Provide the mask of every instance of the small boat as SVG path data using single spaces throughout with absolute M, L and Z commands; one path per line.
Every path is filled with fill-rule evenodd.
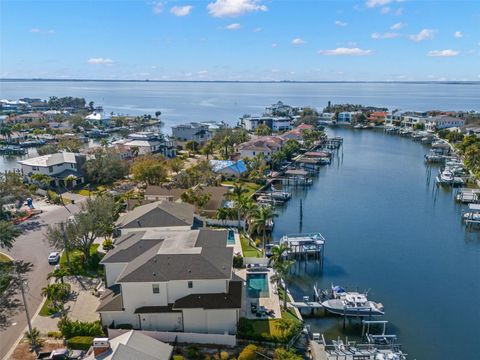
M 439 176 L 439 182 L 441 183 L 445 183 L 449 184 L 453 183 L 454 179 L 454 175 L 453 174 L 450 170 L 446 169 L 442 171 Z
M 383 304 L 374 302 L 368 300 L 367 295 L 357 292 L 348 292 L 341 287 L 332 285 L 332 294 L 333 298 L 322 302 L 324 309 L 333 314 L 355 317 L 372 316 L 380 316 L 385 314 Z
M 361 124 L 356 124 L 354 127 L 354 129 L 364 129 L 364 126 Z

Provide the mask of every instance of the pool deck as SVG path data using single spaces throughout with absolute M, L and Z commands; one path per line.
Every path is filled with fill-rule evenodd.
M 280 302 L 277 291 L 276 286 L 271 280 L 271 276 L 273 275 L 273 270 L 269 269 L 267 273 L 268 279 L 269 293 L 269 297 L 252 298 L 248 296 L 248 292 L 246 288 L 247 269 L 235 269 L 235 274 L 243 280 L 244 287 L 244 291 L 242 293 L 243 298 L 242 303 L 241 316 L 250 319 L 257 319 L 278 318 L 282 317 L 281 313 Z M 263 317 L 258 317 L 251 312 L 251 305 L 252 303 L 258 306 L 263 306 L 267 310 L 274 310 L 274 317 L 261 316 Z
M 232 247 L 233 245 L 235 255 L 239 255 L 243 257 L 243 253 L 241 244 L 240 235 L 238 231 L 235 231 L 234 234 L 235 239 L 235 243 L 233 244 L 228 244 L 228 242 L 227 241 L 227 246 Z

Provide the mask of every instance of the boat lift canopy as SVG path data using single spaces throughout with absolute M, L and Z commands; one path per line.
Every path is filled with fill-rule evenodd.
M 480 212 L 480 204 L 469 204 L 468 206 L 469 210 L 471 210 L 473 212 Z

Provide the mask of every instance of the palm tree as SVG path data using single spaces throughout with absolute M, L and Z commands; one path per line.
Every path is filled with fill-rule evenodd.
M 277 319 L 275 322 L 275 327 L 281 332 L 282 336 L 282 337 L 286 335 L 285 334 L 290 328 L 292 324 L 291 320 L 280 318 L 282 319 Z
M 7 126 L 1 126 L 0 129 L 0 133 L 3 137 L 7 137 L 7 139 L 10 139 L 12 132 L 12 131 L 11 127 Z
M 238 226 L 240 229 L 241 221 L 241 211 L 242 205 L 245 201 L 244 200 L 244 196 L 248 191 L 242 184 L 237 182 L 234 186 L 231 191 L 228 195 L 228 197 L 235 201 L 237 212 Z
M 208 141 L 204 146 L 202 149 L 202 153 L 207 156 L 207 160 L 209 159 L 209 155 L 212 155 L 214 151 L 215 147 L 215 145 L 212 141 Z
M 227 159 L 228 159 L 229 155 L 229 151 L 230 143 L 231 139 L 230 136 L 226 136 L 220 141 L 219 146 L 220 148 L 224 150 L 224 158 Z
M 62 283 L 52 284 L 47 286 L 42 289 L 41 295 L 45 297 L 52 302 L 52 308 L 57 310 L 60 306 L 60 310 L 64 309 L 63 308 L 63 303 L 67 301 L 70 295 L 71 289 L 70 284 Z
M 25 332 L 25 336 L 30 344 L 32 350 L 33 350 L 37 353 L 38 348 L 41 342 L 40 339 L 40 331 L 36 328 L 32 328 L 31 331 L 27 331 Z
M 271 256 L 269 259 L 269 265 L 275 264 L 284 260 L 287 253 L 290 248 L 286 242 L 284 242 L 277 246 L 273 247 L 271 252 Z
M 258 208 L 252 216 L 251 222 L 252 226 L 252 230 L 258 234 L 262 234 L 263 250 L 265 254 L 266 233 L 268 228 L 268 223 L 278 216 L 273 210 L 271 206 L 262 206 Z

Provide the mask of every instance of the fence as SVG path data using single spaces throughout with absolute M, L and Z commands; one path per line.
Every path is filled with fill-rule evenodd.
M 236 335 L 220 334 L 214 334 L 192 333 L 178 332 L 156 331 L 136 330 L 143 334 L 160 341 L 170 343 L 174 342 L 181 343 L 186 343 L 220 345 L 232 347 L 236 346 Z M 108 329 L 108 336 L 110 339 L 129 331 L 124 329 Z
M 205 222 L 207 226 L 212 226 L 229 227 L 233 227 L 238 228 L 240 224 L 240 229 L 241 228 L 245 228 L 245 221 L 241 220 L 239 225 L 238 220 L 222 220 L 216 219 L 204 218 Z

